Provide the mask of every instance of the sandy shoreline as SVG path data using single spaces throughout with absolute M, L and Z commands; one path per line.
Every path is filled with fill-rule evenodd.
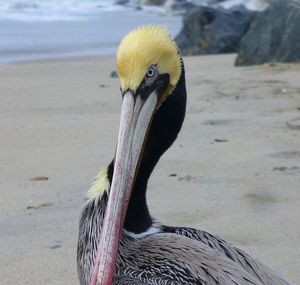
M 185 58 L 188 93 L 188 105 L 185 123 L 177 141 L 163 157 L 154 172 L 150 182 L 148 194 L 151 211 L 163 223 L 196 227 L 216 234 L 244 249 L 254 256 L 277 269 L 294 284 L 300 284 L 299 261 L 300 221 L 300 126 L 300 65 L 280 64 L 238 68 L 233 67 L 235 55 L 220 55 Z M 110 77 L 110 72 L 115 69 L 114 56 L 36 62 L 0 67 L 0 127 L 0 184 L 0 279 L 2 284 L 78 284 L 76 269 L 76 250 L 78 219 L 85 193 L 97 172 L 111 160 L 115 146 L 121 99 L 118 80 Z M 29 180 L 38 176 L 45 176 L 49 180 L 39 181 Z

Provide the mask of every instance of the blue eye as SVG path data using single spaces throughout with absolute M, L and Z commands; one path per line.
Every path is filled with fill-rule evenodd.
M 147 77 L 153 77 L 156 73 L 156 71 L 154 67 L 152 66 L 148 69 L 147 73 Z

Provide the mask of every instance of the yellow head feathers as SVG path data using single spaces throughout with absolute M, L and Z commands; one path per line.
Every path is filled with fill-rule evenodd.
M 181 73 L 181 62 L 177 47 L 174 41 L 168 33 L 165 27 L 161 26 L 151 26 L 143 26 L 131 32 L 122 40 L 117 53 L 117 70 L 121 83 L 121 87 L 122 91 L 126 91 L 128 89 L 135 91 L 141 83 L 148 69 L 152 65 L 157 65 L 158 74 L 169 74 L 170 78 L 170 88 L 174 88 L 179 80 Z

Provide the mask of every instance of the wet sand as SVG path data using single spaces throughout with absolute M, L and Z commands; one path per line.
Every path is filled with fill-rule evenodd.
M 235 55 L 219 55 L 185 58 L 188 98 L 187 114 L 183 128 L 176 142 L 161 159 L 149 181 L 148 200 L 153 215 L 162 222 L 167 224 L 197 227 L 218 235 L 278 270 L 294 284 L 299 284 L 300 236 L 300 65 L 286 64 L 269 64 L 261 66 L 237 68 L 233 67 Z M 0 67 L 0 170 L 0 284 L 78 284 L 76 268 L 76 249 L 78 222 L 84 195 L 93 179 L 102 167 L 109 163 L 114 153 L 121 100 L 118 80 L 109 76 L 115 68 L 114 56 L 36 62 Z

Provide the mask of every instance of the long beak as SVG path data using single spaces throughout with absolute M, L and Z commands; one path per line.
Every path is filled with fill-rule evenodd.
M 100 242 L 98 246 L 97 254 L 92 277 L 91 285 L 111 285 L 114 273 L 117 253 L 119 244 L 123 229 L 124 221 L 131 193 L 143 147 L 152 118 L 158 105 L 158 97 L 155 91 L 144 100 L 139 96 L 135 97 L 131 91 L 127 91 L 124 95 L 123 99 L 117 147 L 114 166 L 114 172 L 102 229 L 101 234 Z

